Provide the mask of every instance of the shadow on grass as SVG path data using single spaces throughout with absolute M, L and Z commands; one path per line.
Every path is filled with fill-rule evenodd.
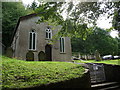
M 120 58 L 118 61 L 118 65 L 120 65 Z

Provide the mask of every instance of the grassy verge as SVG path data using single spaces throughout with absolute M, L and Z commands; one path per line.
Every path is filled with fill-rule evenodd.
M 3 81 L 2 85 L 3 89 L 8 88 L 8 89 L 13 88 L 19 88 L 32 87 L 40 85 L 52 83 L 66 80 L 74 78 L 81 77 L 83 74 L 85 70 L 84 68 L 79 65 L 71 63 L 65 62 L 50 62 L 44 61 L 46 62 L 32 61 L 24 61 L 20 60 L 12 59 L 6 57 L 2 57 L 2 77 Z
M 103 63 L 107 64 L 120 65 L 120 59 L 116 59 L 118 60 L 107 60 L 101 61 L 89 60 L 83 60 L 85 61 L 81 60 L 73 60 L 77 63 Z

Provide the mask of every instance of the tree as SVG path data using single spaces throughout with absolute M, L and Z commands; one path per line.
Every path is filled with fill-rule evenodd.
M 10 47 L 11 42 L 11 38 L 14 31 L 14 29 L 20 16 L 23 16 L 27 14 L 27 13 L 22 3 L 20 2 L 2 2 L 2 17 L 3 15 L 2 20 L 2 41 L 4 45 L 8 47 L 9 45 Z
M 35 0 L 31 3 L 33 4 L 29 7 L 33 10 L 35 10 L 37 7 L 37 2 L 36 4 Z
M 115 39 L 118 41 L 118 55 L 120 55 L 120 39 L 118 38 Z
M 86 40 L 84 40 L 80 38 L 73 38 L 72 40 L 72 44 L 73 52 L 79 52 L 83 54 L 94 54 L 97 49 L 101 55 L 113 54 L 112 55 L 118 54 L 118 41 L 110 36 L 109 34 L 110 33 L 105 30 L 95 27 L 96 28 L 91 28 L 94 30 L 87 36 Z
M 116 49 L 114 50 L 112 46 L 117 45 L 115 40 L 104 30 L 97 28 L 97 30 L 93 30 L 93 28 L 88 28 L 87 25 L 89 23 L 91 23 L 95 25 L 97 23 L 95 23 L 100 15 L 103 14 L 107 13 L 109 18 L 111 16 L 112 16 L 114 12 L 111 11 L 115 11 L 111 9 L 118 7 L 117 6 L 117 4 L 113 2 L 80 2 L 77 4 L 75 6 L 73 2 L 66 3 L 56 2 L 49 2 L 45 3 L 41 3 L 39 7 L 34 11 L 37 13 L 38 13 L 41 18 L 38 23 L 41 22 L 46 21 L 50 23 L 55 23 L 55 25 L 61 25 L 62 27 L 60 31 L 61 32 L 57 34 L 60 35 L 70 36 L 74 38 L 72 39 L 77 41 L 75 42 L 73 40 L 72 44 L 73 43 L 72 45 L 74 48 L 79 47 L 74 51 L 78 51 L 80 48 L 80 46 L 83 47 L 81 51 L 83 53 L 94 53 L 95 50 L 98 49 L 102 55 L 109 54 L 114 54 L 113 50 L 114 51 L 116 52 Z M 61 14 L 61 13 L 66 10 L 67 16 L 65 20 Z M 78 43 L 76 42 L 79 41 L 83 43 L 84 41 L 84 45 L 81 45 L 79 42 L 79 45 L 73 46 L 74 43 Z M 102 7 L 101 9 L 101 5 L 104 5 L 103 9 Z M 83 39 L 77 39 L 78 37 Z M 100 45 L 104 47 L 103 48 L 101 47 L 100 46 Z M 43 12 L 41 13 L 39 14 L 39 12 Z M 96 34 L 99 33 L 99 35 Z M 117 48 L 117 46 L 114 47 Z M 114 42 L 115 44 L 112 43 Z M 61 8 L 62 6 L 62 10 Z M 92 39 L 89 39 L 90 38 Z M 88 40 L 85 40 L 86 39 Z M 91 41 L 92 40 L 94 41 Z M 90 43 L 87 43 L 88 42 Z M 94 44 L 96 45 L 93 45 Z
M 89 36 L 88 37 L 86 41 L 92 46 L 90 47 L 94 47 L 93 48 L 92 50 L 94 50 L 92 51 L 90 49 L 90 52 L 93 52 L 94 51 L 97 50 L 99 51 L 101 55 L 112 54 L 112 55 L 117 54 L 118 47 L 118 43 L 117 43 L 116 39 L 112 38 L 107 31 L 99 28 L 95 28 L 95 29 L 91 35 Z
M 28 13 L 34 13 L 34 10 L 38 8 L 37 2 L 34 0 L 31 5 L 29 4 L 27 5 L 27 9 Z
M 87 37 L 85 33 L 88 33 L 88 29 L 87 28 L 83 28 L 85 29 L 83 30 L 79 28 L 85 26 L 83 25 L 91 24 L 96 25 L 96 22 L 98 18 L 101 14 L 106 14 L 107 12 L 108 18 L 114 14 L 114 10 L 112 9 L 115 9 L 117 7 L 117 3 L 115 2 L 78 2 L 75 4 L 72 2 L 46 2 L 48 3 L 42 2 L 44 3 L 41 3 L 39 7 L 35 10 L 36 14 L 37 12 L 41 18 L 41 20 L 38 20 L 42 22 L 43 21 L 49 21 L 50 19 L 50 22 L 48 23 L 55 22 L 55 26 L 57 23 L 57 25 L 61 25 L 62 26 L 61 30 L 61 34 L 63 35 L 74 36 L 79 36 L 85 38 Z M 61 14 L 62 12 L 66 12 L 67 14 L 67 16 L 65 20 Z M 80 32 L 78 35 L 78 31 Z M 84 36 L 83 34 L 84 32 Z M 43 13 L 40 13 L 41 12 Z
M 120 38 L 120 9 L 117 9 L 114 14 L 113 21 L 112 22 L 113 26 L 117 31 L 118 29 L 119 35 Z
M 75 54 L 75 52 L 83 54 L 87 54 L 86 45 L 85 39 L 84 41 L 82 38 L 75 38 L 75 37 L 71 39 L 72 52 L 74 52 Z

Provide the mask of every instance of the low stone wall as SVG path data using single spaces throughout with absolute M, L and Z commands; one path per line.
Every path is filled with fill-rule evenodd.
M 91 76 L 92 80 L 91 78 L 92 81 L 90 82 L 100 82 L 107 81 L 107 82 L 111 81 L 116 82 L 120 82 L 120 65 L 105 64 L 104 63 L 87 63 L 87 64 L 89 67 L 90 72 Z M 94 66 L 93 68 L 94 65 L 93 64 L 95 64 L 95 66 L 99 67 L 95 69 L 97 69 L 98 70 L 94 70 Z M 100 68 L 101 66 L 101 70 Z
M 60 82 L 53 84 L 46 85 L 45 87 L 46 87 L 50 88 L 48 87 L 55 88 L 90 88 L 91 87 L 90 74 L 88 69 L 86 69 L 86 70 L 82 77 L 76 78 L 70 79 L 72 80 L 68 80 L 61 82 Z
M 44 85 L 33 87 L 25 88 L 21 88 L 21 90 L 26 89 L 30 90 L 34 90 L 42 88 L 91 88 L 90 74 L 88 69 L 86 69 L 86 70 L 82 77 L 76 78 L 72 78 L 74 79 L 59 82 L 55 83 L 52 83 Z
M 104 68 L 105 72 L 106 81 L 115 81 L 120 82 L 120 65 L 114 65 L 108 64 L 104 64 Z

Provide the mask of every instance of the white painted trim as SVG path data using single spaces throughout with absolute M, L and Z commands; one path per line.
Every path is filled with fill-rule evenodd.
M 32 40 L 31 40 L 32 42 L 31 47 L 33 51 L 33 32 L 32 34 Z
M 35 50 L 37 50 L 37 33 L 35 33 Z
M 28 34 L 28 50 L 31 50 L 29 49 L 30 45 L 29 42 L 30 44 L 30 31 Z
M 51 31 L 47 31 L 48 29 L 46 27 L 45 32 L 45 38 L 46 36 L 46 32 L 48 34 L 48 38 L 45 39 L 53 39 L 52 38 L 52 31 L 53 30 L 49 29 Z M 49 38 L 49 33 L 51 37 Z
M 65 45 L 65 37 L 60 37 L 60 41 L 59 42 L 61 47 L 60 48 L 62 48 L 62 51 L 61 50 L 61 49 L 60 49 L 60 53 L 65 53 L 66 50 L 65 49 L 66 48 Z M 64 50 L 63 49 L 63 44 L 62 39 L 64 39 Z M 61 40 L 61 44 L 60 42 Z
M 29 31 L 28 39 L 29 37 L 28 42 L 28 50 L 36 51 L 34 50 L 36 50 L 37 40 L 37 33 L 35 32 L 30 32 Z M 33 49 L 33 36 L 34 33 L 35 33 L 35 49 Z M 32 33 L 32 41 L 31 39 L 32 42 L 31 47 L 32 49 L 30 49 L 30 33 Z

